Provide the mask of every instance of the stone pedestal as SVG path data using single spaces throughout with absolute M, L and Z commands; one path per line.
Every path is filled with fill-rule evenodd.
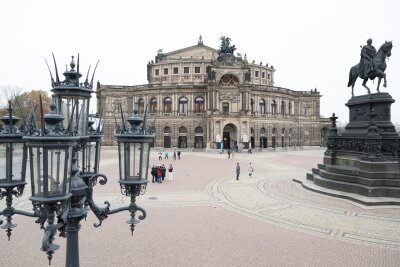
M 378 93 L 376 94 L 357 96 L 352 98 L 345 104 L 349 109 L 349 123 L 345 126 L 345 131 L 341 136 L 352 136 L 359 137 L 366 134 L 369 126 L 370 122 L 369 114 L 371 109 L 374 109 L 377 115 L 375 119 L 376 126 L 378 127 L 382 136 L 397 136 L 395 131 L 395 127 L 391 121 L 391 104 L 396 101 L 387 93 Z
M 351 98 L 346 104 L 349 108 L 349 123 L 346 125 L 345 130 L 341 136 L 337 136 L 336 121 L 337 117 L 333 116 L 331 118 L 332 125 L 329 132 L 327 144 L 327 149 L 324 156 L 323 163 L 318 165 L 318 168 L 313 169 L 311 174 L 307 174 L 307 179 L 312 181 L 316 185 L 322 188 L 332 189 L 338 192 L 336 195 L 340 195 L 340 191 L 370 197 L 383 197 L 400 198 L 400 136 L 395 132 L 395 128 L 390 119 L 390 105 L 395 102 L 389 94 L 385 93 L 376 94 L 359 96 Z

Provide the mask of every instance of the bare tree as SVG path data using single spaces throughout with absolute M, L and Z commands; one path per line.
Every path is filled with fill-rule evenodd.
M 4 85 L 0 86 L 0 109 L 3 109 L 7 107 L 8 105 L 8 101 L 16 98 L 22 94 L 24 90 L 21 87 L 13 85 Z
M 9 87 L 1 87 L 0 89 L 1 93 L 3 93 L 2 89 L 4 89 L 6 97 L 7 97 L 5 103 L 0 106 L 0 116 L 8 114 L 8 101 L 11 101 L 13 109 L 13 114 L 18 117 L 24 120 L 35 118 L 36 125 L 39 125 L 40 121 L 39 122 L 40 115 L 39 102 L 40 96 L 42 97 L 44 113 L 45 114 L 49 112 L 50 98 L 49 94 L 45 91 L 41 90 L 32 90 L 28 92 L 22 92 L 22 89 L 18 87 L 12 87 L 12 89 Z M 34 115 L 33 116 L 32 111 L 34 111 Z

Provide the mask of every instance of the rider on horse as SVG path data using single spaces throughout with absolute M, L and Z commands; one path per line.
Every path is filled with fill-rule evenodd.
M 367 45 L 363 46 L 361 50 L 361 58 L 359 68 L 359 75 L 361 79 L 363 79 L 373 75 L 374 71 L 374 69 L 373 60 L 376 55 L 377 52 L 374 46 L 372 46 L 372 39 L 368 39 L 367 41 Z

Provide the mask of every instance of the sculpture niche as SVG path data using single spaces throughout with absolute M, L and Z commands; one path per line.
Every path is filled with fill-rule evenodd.
M 366 84 L 369 79 L 374 80 L 377 76 L 378 78 L 377 92 L 380 92 L 379 89 L 382 77 L 385 80 L 383 85 L 385 88 L 387 84 L 385 71 L 386 69 L 386 58 L 391 56 L 392 42 L 386 42 L 380 46 L 378 53 L 372 45 L 372 39 L 367 39 L 367 45 L 363 46 L 361 50 L 361 58 L 360 63 L 354 66 L 350 69 L 348 87 L 352 86 L 352 95 L 354 98 L 354 86 L 356 81 L 359 76 L 363 81 L 362 85 L 366 88 L 370 95 L 370 89 Z

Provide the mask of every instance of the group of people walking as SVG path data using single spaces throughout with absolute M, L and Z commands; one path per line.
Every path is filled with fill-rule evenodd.
M 181 155 L 181 151 L 176 152 L 175 150 L 173 153 L 173 160 L 177 160 L 176 159 L 180 160 Z M 163 160 L 163 154 L 164 153 L 160 152 L 158 154 L 158 160 L 161 161 Z M 164 159 L 169 159 L 169 155 L 168 151 L 165 151 L 164 154 Z
M 167 172 L 168 174 L 168 180 L 172 181 L 173 179 L 173 167 L 171 163 L 168 168 L 167 170 L 164 164 L 160 165 L 162 166 L 157 166 L 153 165 L 151 169 L 152 181 L 153 183 L 157 182 L 158 183 L 162 183 L 165 179 Z

